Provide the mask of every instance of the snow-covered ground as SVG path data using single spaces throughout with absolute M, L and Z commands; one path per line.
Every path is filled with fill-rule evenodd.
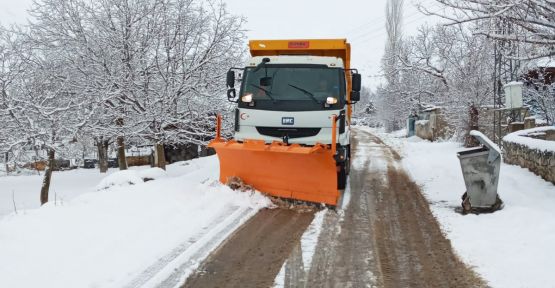
M 0 219 L 6 215 L 12 213 L 17 209 L 22 213 L 29 209 L 35 209 L 40 207 L 40 188 L 43 180 L 42 171 L 40 176 L 34 172 L 35 175 L 17 176 L 0 176 Z M 58 202 L 66 202 L 81 194 L 95 191 L 96 186 L 105 175 L 100 174 L 97 169 L 79 169 L 70 171 L 58 172 L 53 172 L 50 194 L 50 200 Z M 113 173 L 117 169 L 110 169 L 107 174 Z
M 263 207 L 270 205 L 269 200 L 257 193 L 253 194 L 236 192 L 218 183 L 218 162 L 215 156 L 169 165 L 167 173 L 142 167 L 123 173 L 113 171 L 104 181 L 96 170 L 79 170 L 55 173 L 53 180 L 53 189 L 64 202 L 51 202 L 38 209 L 38 190 L 41 178 L 34 176 L 0 177 L 2 211 L 5 215 L 0 221 L 0 287 L 152 287 L 160 284 L 164 287 L 175 287 L 215 248 L 234 230 Z M 16 191 L 16 201 L 24 198 L 25 205 L 19 204 L 17 215 L 10 207 L 12 199 L 10 190 Z M 156 179 L 148 182 L 136 181 L 142 178 Z
M 460 144 L 452 142 L 432 143 L 415 137 L 403 138 L 404 133 L 387 134 L 380 130 L 368 129 L 372 133 L 378 135 L 389 145 L 397 149 L 403 158 L 403 165 L 415 181 L 422 186 L 433 212 L 456 251 L 464 261 L 475 269 L 491 286 L 507 288 L 515 287 L 555 287 L 552 277 L 555 265 L 555 250 L 553 246 L 555 242 L 555 186 L 525 169 L 515 166 L 502 164 L 499 183 L 498 192 L 505 205 L 504 209 L 491 214 L 473 215 L 464 216 L 455 212 L 455 208 L 460 206 L 462 193 L 466 190 L 459 162 L 456 153 L 464 149 Z

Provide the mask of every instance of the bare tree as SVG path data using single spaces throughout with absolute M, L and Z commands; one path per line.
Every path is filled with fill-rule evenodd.
M 0 120 L 4 123 L 0 129 L 0 151 L 16 161 L 35 161 L 46 160 L 46 171 L 41 189 L 41 203 L 46 203 L 56 158 L 75 154 L 75 143 L 85 138 L 94 139 L 101 159 L 100 163 L 101 171 L 106 171 L 108 145 L 117 143 L 121 170 L 126 168 L 125 142 L 155 144 L 160 166 L 165 167 L 163 144 L 206 143 L 213 135 L 211 117 L 218 111 L 228 111 L 230 106 L 225 104 L 224 81 L 226 70 L 243 59 L 245 34 L 242 29 L 243 19 L 229 13 L 223 3 L 215 1 L 181 0 L 101 0 L 97 1 L 75 0 L 42 0 L 34 2 L 31 12 L 32 18 L 28 24 L 0 30 Z
M 399 74 L 400 58 L 401 58 L 403 37 L 402 32 L 402 23 L 404 0 L 388 0 L 386 7 L 386 27 L 387 37 L 384 57 L 382 60 L 382 69 L 385 75 L 386 84 L 379 94 L 381 98 L 379 104 L 381 116 L 385 124 L 386 129 L 389 131 L 398 130 L 403 120 L 402 115 L 404 115 L 403 106 L 404 99 L 398 89 L 401 75 Z
M 522 51 L 515 55 L 508 55 L 517 58 L 528 59 L 554 55 L 555 36 L 555 26 L 552 21 L 555 17 L 555 2 L 548 0 L 493 0 L 434 0 L 447 9 L 439 11 L 431 11 L 420 4 L 420 10 L 429 15 L 435 15 L 449 20 L 451 24 L 459 24 L 472 22 L 481 24 L 476 27 L 475 33 L 486 36 L 497 41 L 531 44 L 522 48 L 528 48 L 526 57 L 521 57 Z
M 35 4 L 33 11 L 36 21 L 31 24 L 39 36 L 37 41 L 47 43 L 53 39 L 63 39 L 64 46 L 59 45 L 59 51 L 79 77 L 79 82 L 74 84 L 82 93 L 92 97 L 91 107 L 97 112 L 83 128 L 97 140 L 97 146 L 102 148 L 100 155 L 105 155 L 106 141 L 116 140 L 120 170 L 126 168 L 124 138 L 133 143 L 150 143 L 158 146 L 156 155 L 161 155 L 157 162 L 163 159 L 163 143 L 177 144 L 192 142 L 204 145 L 211 136 L 210 128 L 205 117 L 219 110 L 227 110 L 223 103 L 223 77 L 227 69 L 241 60 L 243 53 L 244 33 L 242 29 L 243 19 L 230 14 L 222 2 L 187 0 L 130 1 L 116 0 L 91 1 L 44 0 Z
M 91 114 L 85 108 L 86 99 L 77 98 L 71 87 L 72 79 L 72 72 L 65 69 L 67 63 L 56 54 L 51 54 L 49 50 L 33 41 L 26 30 L 14 30 L 4 32 L 11 34 L 18 49 L 13 49 L 11 57 L 20 63 L 17 76 L 3 92 L 2 102 L 1 106 L 6 110 L 15 137 L 3 141 L 11 150 L 18 149 L 23 157 L 27 151 L 38 149 L 45 151 L 44 159 L 34 159 L 38 160 L 46 160 L 46 172 L 44 176 L 40 199 L 42 204 L 47 202 L 52 173 L 55 165 L 55 157 L 57 153 L 62 155 Z
M 471 121 L 467 112 L 473 106 L 479 107 L 490 103 L 493 96 L 493 71 L 494 67 L 492 49 L 493 43 L 483 36 L 472 34 L 473 28 L 461 25 L 451 26 L 437 25 L 433 27 L 422 26 L 416 36 L 409 38 L 405 41 L 407 49 L 406 58 L 402 58 L 403 82 L 409 83 L 409 85 L 402 84 L 403 89 L 411 94 L 419 104 L 430 104 L 442 106 L 451 125 L 459 132 L 466 131 Z

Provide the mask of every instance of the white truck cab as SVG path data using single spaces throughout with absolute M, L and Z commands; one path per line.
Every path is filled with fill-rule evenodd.
M 248 139 L 264 140 L 268 143 L 275 141 L 282 141 L 292 144 L 298 144 L 311 146 L 317 144 L 331 144 L 332 134 L 332 122 L 333 116 L 340 116 L 345 114 L 346 106 L 346 81 L 343 60 L 336 57 L 314 56 L 272 56 L 266 57 L 258 56 L 250 58 L 241 77 L 238 107 L 236 111 L 235 132 L 234 140 L 241 141 Z M 349 146 L 350 130 L 348 121 L 344 116 L 337 126 L 338 141 L 341 146 Z

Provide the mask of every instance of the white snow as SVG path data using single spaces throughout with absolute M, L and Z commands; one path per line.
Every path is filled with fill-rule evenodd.
M 555 59 L 553 59 L 550 57 L 544 57 L 534 60 L 533 60 L 528 63 L 528 67 L 532 69 L 533 68 L 546 68 L 555 67 Z
M 313 220 L 307 229 L 303 234 L 301 238 L 301 246 L 303 266 L 305 272 L 308 272 L 311 266 L 315 251 L 322 228 L 324 221 L 325 216 L 329 213 L 329 210 L 325 209 L 316 213 Z M 287 262 L 287 260 L 282 266 L 279 272 L 274 281 L 274 288 L 285 287 L 285 273 Z
M 415 123 L 418 125 L 425 125 L 429 123 L 429 120 L 417 120 Z
M 303 259 L 304 270 L 306 271 L 310 268 L 320 234 L 322 230 L 323 221 L 325 216 L 328 211 L 329 210 L 325 209 L 324 210 L 317 212 L 313 220 L 307 229 L 303 234 L 301 238 L 302 259 Z
M 167 178 L 155 170 L 121 172 L 113 173 L 100 182 L 121 183 L 132 179 L 135 185 L 115 186 L 95 191 L 96 183 L 76 180 L 70 180 L 72 189 L 86 192 L 62 204 L 51 202 L 38 209 L 27 210 L 23 213 L 12 213 L 0 219 L 0 287 L 152 287 L 171 277 L 178 284 L 230 233 L 260 209 L 269 205 L 269 200 L 258 193 L 244 193 L 233 191 L 217 182 L 218 174 L 218 164 L 216 156 L 168 165 Z M 56 173 L 53 183 L 71 179 L 66 173 L 83 180 L 93 171 L 89 169 Z M 19 188 L 26 187 L 35 189 L 34 185 L 24 185 L 26 176 L 0 178 L 5 184 L 16 183 Z M 141 176 L 155 176 L 153 181 L 142 182 Z
M 157 168 L 152 168 L 140 170 L 128 170 L 118 171 L 111 174 L 103 179 L 97 186 L 97 190 L 107 189 L 113 186 L 125 186 L 134 185 L 148 181 L 164 178 L 168 175 L 165 170 L 155 167 Z
M 488 148 L 493 149 L 499 153 L 500 155 L 502 154 L 501 149 L 486 136 L 482 133 L 481 132 L 476 130 L 472 130 L 471 132 L 470 130 L 470 135 L 478 138 L 480 142 L 488 147 Z
M 145 181 L 160 179 L 166 177 L 167 177 L 167 172 L 164 170 L 160 168 L 156 167 L 152 168 L 143 170 L 138 170 L 137 172 L 139 177 Z
M 539 127 L 530 129 L 517 131 L 507 135 L 502 139 L 507 142 L 514 143 L 526 146 L 532 149 L 542 151 L 551 151 L 555 152 L 555 141 L 549 141 L 538 139 L 533 138 L 525 136 L 525 135 L 544 132 L 550 130 L 555 130 L 555 127 Z
M 131 170 L 125 170 L 123 171 L 118 171 L 110 175 L 103 179 L 97 186 L 97 190 L 107 189 L 113 186 L 126 186 L 139 184 L 144 182 L 142 178 L 138 175 L 137 171 Z
M 347 209 L 350 203 L 351 199 L 351 193 L 350 180 L 350 176 L 349 176 L 343 195 L 341 205 L 341 209 L 343 210 Z
M 14 200 L 17 208 L 22 214 L 29 209 L 35 209 L 40 207 L 40 189 L 44 171 L 39 176 L 35 170 L 34 175 L 0 176 L 0 219 L 6 215 L 14 212 Z M 79 169 L 76 170 L 53 172 L 50 193 L 50 200 L 59 203 L 68 201 L 79 195 L 85 193 L 94 192 L 98 183 L 107 175 L 114 173 L 117 169 L 110 169 L 107 174 L 100 174 L 97 169 Z
M 555 186 L 523 168 L 502 164 L 499 183 L 498 192 L 505 204 L 504 209 L 491 214 L 473 215 L 464 216 L 455 212 L 455 208 L 460 206 L 461 196 L 466 189 L 456 153 L 464 149 L 460 144 L 452 142 L 433 143 L 412 138 L 406 139 L 395 137 L 378 130 L 367 129 L 380 136 L 388 145 L 396 148 L 403 157 L 403 165 L 415 181 L 422 186 L 424 194 L 430 203 L 433 212 L 457 253 L 463 260 L 477 271 L 493 287 L 509 288 L 526 287 L 555 287 L 551 274 L 555 265 L 555 250 L 552 246 L 555 242 Z

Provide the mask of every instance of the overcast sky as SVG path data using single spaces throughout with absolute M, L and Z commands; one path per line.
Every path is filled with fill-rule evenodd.
M 305 38 L 347 38 L 352 45 L 352 66 L 359 69 L 363 75 L 364 86 L 376 87 L 380 80 L 380 60 L 383 54 L 385 42 L 385 4 L 388 0 L 250 0 L 224 0 L 232 13 L 245 16 L 248 21 L 246 27 L 249 39 L 282 39 Z M 414 5 L 417 1 L 429 6 L 431 10 L 437 10 L 438 5 L 432 0 L 405 0 L 404 23 L 404 34 L 409 35 L 414 34 L 418 26 L 427 22 L 437 22 L 437 19 L 431 19 L 418 12 Z M 15 22 L 24 23 L 27 16 L 26 10 L 33 0 L 0 0 L 0 22 L 4 25 Z

